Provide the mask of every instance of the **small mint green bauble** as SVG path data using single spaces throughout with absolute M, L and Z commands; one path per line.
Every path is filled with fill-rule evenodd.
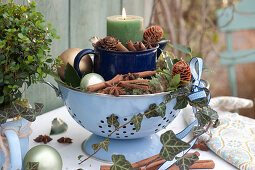
M 100 83 L 105 82 L 104 78 L 100 75 L 96 73 L 90 73 L 86 75 L 82 78 L 80 85 L 81 88 L 86 90 L 88 86 Z
M 50 146 L 46 145 L 39 145 L 30 149 L 25 156 L 23 164 L 24 170 L 28 170 L 26 167 L 27 163 L 30 162 L 39 162 L 39 166 L 38 170 L 62 170 L 62 160 L 60 155 L 56 149 Z

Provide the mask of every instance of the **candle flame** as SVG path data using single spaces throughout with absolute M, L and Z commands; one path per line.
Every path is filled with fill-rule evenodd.
M 122 19 L 125 20 L 126 18 L 126 11 L 124 7 L 122 10 Z

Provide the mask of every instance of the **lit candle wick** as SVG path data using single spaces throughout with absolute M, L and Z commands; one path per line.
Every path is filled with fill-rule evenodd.
M 126 11 L 124 7 L 122 10 L 122 19 L 125 20 L 126 18 Z

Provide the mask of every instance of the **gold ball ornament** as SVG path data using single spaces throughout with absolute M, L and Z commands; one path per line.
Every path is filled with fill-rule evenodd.
M 57 69 L 57 71 L 60 77 L 63 81 L 65 80 L 64 73 L 67 63 L 68 63 L 72 66 L 74 66 L 74 60 L 76 56 L 82 49 L 78 48 L 70 48 L 66 50 L 60 55 L 60 57 L 62 64 Z M 85 55 L 81 60 L 79 66 L 81 73 L 83 73 L 87 71 L 91 72 L 93 67 L 93 63 L 89 55 Z
M 38 170 L 62 170 L 62 165 L 63 165 L 61 157 L 57 150 L 50 146 L 46 145 L 38 145 L 29 150 L 26 155 L 24 159 L 23 166 L 24 170 L 28 170 L 27 164 L 29 163 L 27 162 L 37 162 L 39 163 Z

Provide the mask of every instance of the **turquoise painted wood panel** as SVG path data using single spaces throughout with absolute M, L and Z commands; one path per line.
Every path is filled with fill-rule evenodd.
M 121 1 L 119 0 L 109 0 L 105 1 L 99 0 L 76 0 L 74 1 L 70 1 L 70 34 L 71 32 L 70 40 L 71 44 L 70 42 L 72 48 L 81 48 L 83 49 L 88 48 L 92 48 L 92 46 L 89 40 L 91 37 L 96 36 L 102 38 L 106 36 L 106 17 L 112 15 L 119 15 L 121 10 Z
M 221 53 L 220 54 L 220 60 L 222 65 L 228 65 L 229 79 L 229 83 L 232 93 L 233 96 L 237 96 L 237 88 L 235 72 L 234 67 L 235 64 L 240 64 L 244 63 L 255 62 L 255 49 L 246 50 L 238 51 L 233 51 L 232 43 L 233 44 L 234 43 L 232 40 L 232 32 L 234 31 L 255 29 L 255 1 L 253 0 L 244 0 L 234 6 L 236 7 L 234 8 L 232 7 L 218 10 L 216 13 L 217 17 L 217 22 L 219 27 L 219 31 L 226 32 L 226 42 L 227 48 L 225 52 Z M 235 9 L 234 11 L 232 10 Z
M 240 4 L 235 5 L 236 12 L 233 13 L 233 9 L 231 7 L 229 8 L 221 9 L 216 12 L 216 14 L 218 18 L 217 23 L 218 21 L 219 30 L 223 32 L 230 31 L 245 29 L 255 29 L 255 1 L 253 0 L 244 0 L 239 3 Z M 233 14 L 233 18 L 232 20 L 232 16 Z
M 238 51 L 224 52 L 220 53 L 220 56 L 221 64 L 226 65 L 242 64 L 245 63 L 254 62 L 255 60 L 255 50 L 251 50 L 253 49 L 250 50 Z
M 55 40 L 53 42 L 51 50 L 51 56 L 56 57 L 66 49 L 68 48 L 68 19 L 67 21 L 68 15 L 68 0 L 53 0 L 55 1 L 49 0 L 36 0 L 37 6 L 38 4 L 37 9 L 42 12 L 42 13 L 45 17 L 46 21 L 52 23 L 52 28 L 56 28 L 58 35 L 60 35 L 61 39 Z M 27 99 L 28 97 L 31 102 L 31 103 L 38 102 L 43 103 L 45 106 L 43 111 L 46 112 L 53 109 L 57 108 L 63 105 L 63 103 L 61 99 L 56 97 L 54 90 L 48 86 L 44 84 L 35 84 L 37 85 L 33 85 L 26 91 L 25 96 Z M 48 76 L 45 81 L 49 81 L 56 85 L 56 84 L 52 77 Z

